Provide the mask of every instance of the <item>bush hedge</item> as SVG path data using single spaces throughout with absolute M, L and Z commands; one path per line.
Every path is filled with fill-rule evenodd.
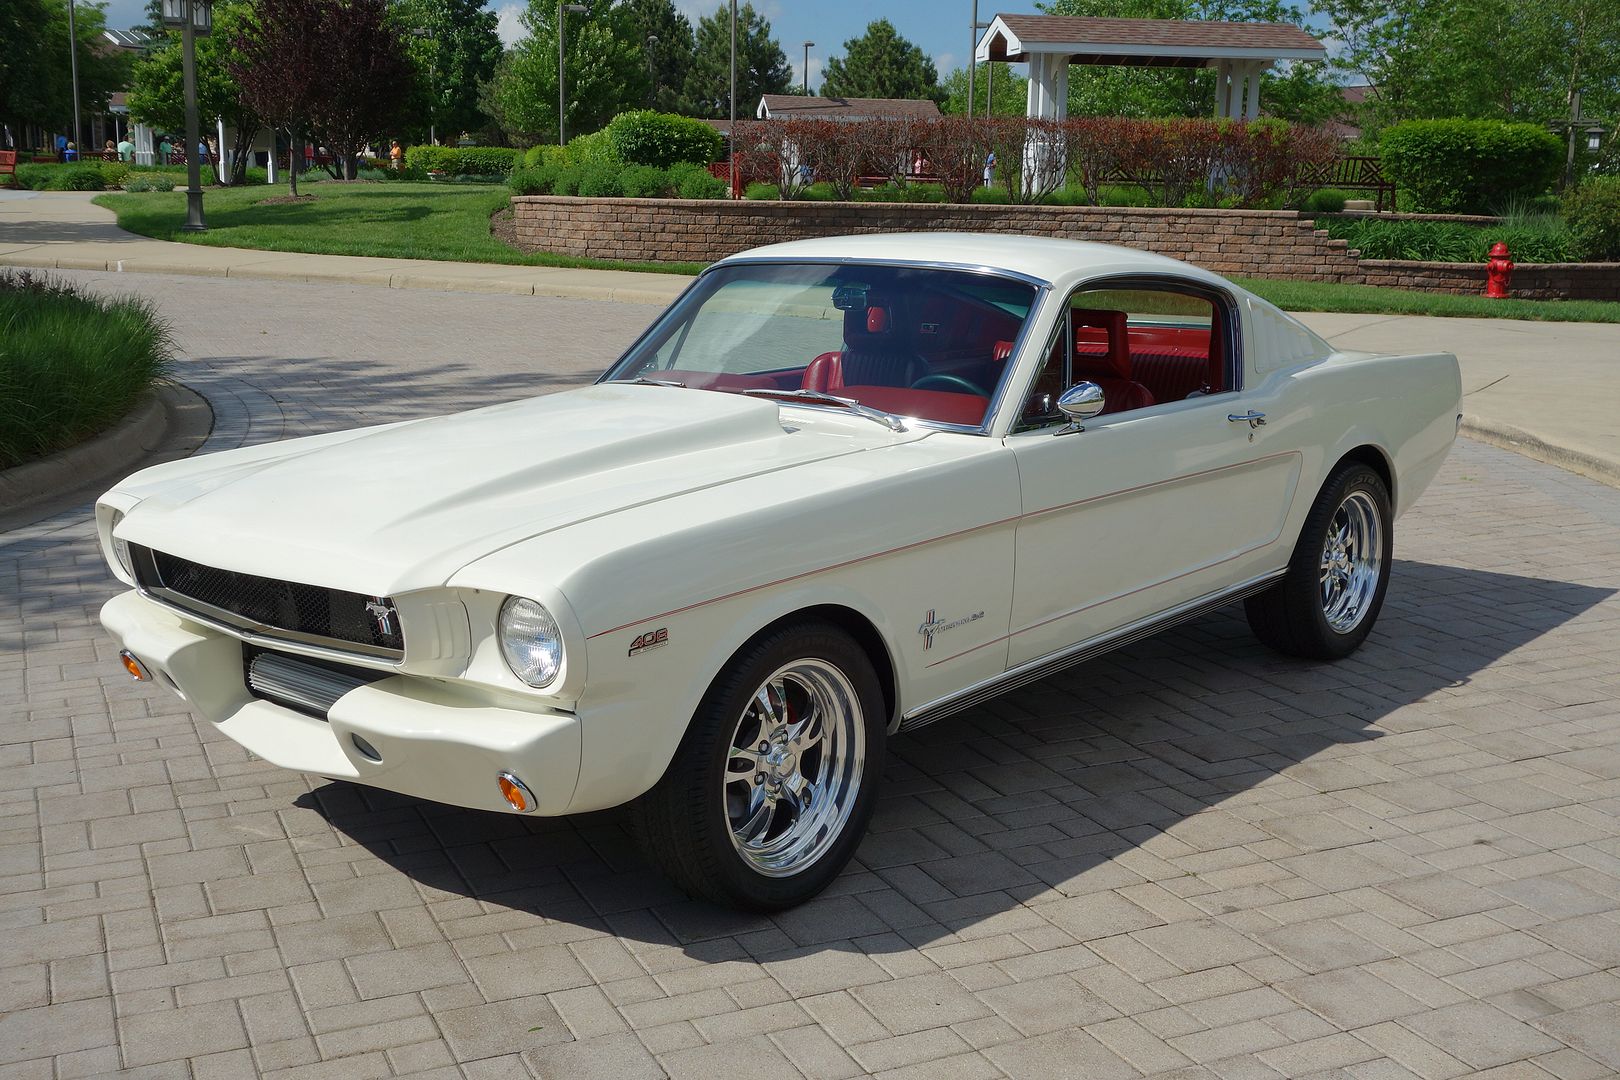
M 104 430 L 123 417 L 166 368 L 171 354 L 169 330 L 146 299 L 131 296 L 109 297 L 95 295 L 72 284 L 22 272 L 0 271 L 0 446 L 0 469 L 63 449 Z
M 1568 262 L 1577 258 L 1571 233 L 1555 220 L 1534 224 L 1512 224 L 1484 225 L 1432 220 L 1391 220 L 1371 217 L 1318 218 L 1317 225 L 1327 231 L 1330 237 L 1346 240 L 1350 248 L 1359 249 L 1363 258 L 1450 262 L 1484 262 L 1493 243 L 1506 242 L 1516 262 L 1531 263 Z
M 1620 261 L 1620 175 L 1591 176 L 1565 196 L 1563 208 L 1573 247 L 1578 256 L 1584 260 L 1607 261 Z
M 522 152 L 514 148 L 498 147 L 457 147 L 423 145 L 409 147 L 405 152 L 405 162 L 408 169 L 419 169 L 425 173 L 442 173 L 448 176 L 505 176 L 510 173 Z
M 1489 120 L 1440 119 L 1406 121 L 1392 125 L 1382 133 L 1380 144 L 1382 164 L 1397 187 L 1409 194 L 1413 211 L 1431 213 L 1489 213 L 1514 200 L 1532 199 L 1546 192 L 1560 171 L 1564 151 L 1557 137 L 1540 125 Z
M 696 119 L 648 110 L 638 110 L 619 114 L 602 130 L 618 159 L 628 164 L 665 168 L 683 162 L 706 165 L 720 157 L 724 141 L 715 128 Z
M 614 197 L 712 199 L 726 198 L 728 191 L 726 183 L 710 175 L 706 167 L 692 163 L 679 163 L 667 169 L 636 165 L 624 166 L 615 161 L 597 159 L 569 165 L 559 154 L 534 154 L 528 156 L 537 163 L 516 168 L 508 180 L 508 186 L 516 195 L 582 195 L 598 197 Z M 537 148 L 554 151 L 556 147 Z

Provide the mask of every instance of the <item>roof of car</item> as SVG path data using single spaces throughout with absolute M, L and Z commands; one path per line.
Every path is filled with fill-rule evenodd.
M 1113 274 L 1140 273 L 1170 274 L 1230 289 L 1230 282 L 1193 265 L 1158 254 L 1115 245 L 1041 237 L 998 234 L 931 232 L 836 236 L 788 242 L 742 251 L 721 262 L 763 259 L 790 261 L 858 260 L 928 263 L 1009 271 L 1064 287 L 1079 279 Z

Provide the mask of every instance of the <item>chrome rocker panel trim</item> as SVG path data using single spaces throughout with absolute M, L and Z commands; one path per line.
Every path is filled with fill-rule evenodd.
M 898 731 L 913 731 L 1006 692 L 1159 632 L 1231 602 L 1257 593 L 1285 575 L 1288 570 L 1284 568 L 1249 579 L 1234 586 L 1193 599 L 1175 607 L 1028 661 L 1003 673 L 911 710 L 902 716 Z

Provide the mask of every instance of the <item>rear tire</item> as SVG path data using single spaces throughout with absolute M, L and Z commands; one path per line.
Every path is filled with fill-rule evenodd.
M 846 633 L 830 623 L 808 620 L 768 631 L 747 644 L 715 679 L 661 781 L 632 805 L 633 824 L 646 856 L 688 893 L 731 907 L 759 911 L 781 910 L 806 901 L 827 886 L 847 864 L 867 829 L 881 776 L 886 725 L 880 684 L 867 653 Z
M 1319 660 L 1338 660 L 1355 651 L 1369 635 L 1380 611 L 1389 580 L 1393 538 L 1391 502 L 1387 486 L 1378 472 L 1358 461 L 1343 462 L 1327 480 L 1305 521 L 1284 578 L 1244 602 L 1250 627 L 1260 641 L 1283 654 Z

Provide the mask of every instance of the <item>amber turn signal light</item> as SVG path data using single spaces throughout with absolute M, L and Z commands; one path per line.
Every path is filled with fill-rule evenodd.
M 529 813 L 535 810 L 537 803 L 531 790 L 520 779 L 510 772 L 503 772 L 498 775 L 497 783 L 503 797 L 510 807 L 519 813 Z
M 122 650 L 119 655 L 120 660 L 126 670 L 132 678 L 138 681 L 151 681 L 151 675 L 139 659 L 127 650 Z

